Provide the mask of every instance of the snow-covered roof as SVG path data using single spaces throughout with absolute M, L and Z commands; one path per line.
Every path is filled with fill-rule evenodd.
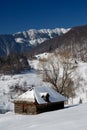
M 50 87 L 46 86 L 41 86 L 39 87 L 35 87 L 29 90 L 23 94 L 21 95 L 16 99 L 14 100 L 17 101 L 24 101 L 31 102 L 35 102 L 35 100 L 39 103 L 37 104 L 42 104 L 47 103 L 42 97 L 42 96 L 46 96 L 44 95 L 49 94 L 49 102 L 59 102 L 64 101 L 67 99 L 65 97 L 60 94 Z

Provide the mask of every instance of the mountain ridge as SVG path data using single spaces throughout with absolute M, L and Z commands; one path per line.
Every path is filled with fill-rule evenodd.
M 0 56 L 7 56 L 11 54 L 12 53 L 24 53 L 28 51 L 32 48 L 33 48 L 39 44 L 40 44 L 45 41 L 53 38 L 62 35 L 68 31 L 70 30 L 68 29 L 61 28 L 57 28 L 52 30 L 50 29 L 43 29 L 37 30 L 33 29 L 26 31 L 20 32 L 13 34 L 6 34 L 0 35 Z
M 85 61 L 87 61 L 87 25 L 83 25 L 85 26 L 79 26 L 71 28 L 68 32 L 63 35 L 60 36 L 49 40 L 45 41 L 40 45 L 39 44 L 36 48 L 35 47 L 33 51 L 34 55 L 37 54 L 47 52 L 51 52 L 57 49 L 59 51 L 69 51 L 67 52 L 71 53 L 72 57 L 82 59 Z M 32 55 L 32 50 L 31 53 Z
M 19 32 L 12 35 L 15 37 L 15 41 L 20 43 L 27 42 L 28 42 L 28 44 L 36 46 L 38 44 L 40 44 L 46 40 L 48 40 L 61 35 L 64 34 L 70 30 L 70 28 L 68 29 L 60 28 L 57 28 L 53 29 L 42 29 L 38 30 L 34 29 L 31 29 L 27 31 Z

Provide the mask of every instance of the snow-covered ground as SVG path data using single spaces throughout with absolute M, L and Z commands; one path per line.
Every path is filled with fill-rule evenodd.
M 71 107 L 61 110 L 50 112 L 43 113 L 38 115 L 19 115 L 12 113 L 1 114 L 0 117 L 0 130 L 30 130 L 58 130 L 56 129 L 61 130 L 87 130 L 87 104 L 83 104 L 79 105 Z
M 13 105 L 11 104 L 11 100 L 20 95 L 21 94 L 20 91 L 16 92 L 18 91 L 13 92 L 14 90 L 12 92 L 12 89 L 17 87 L 26 89 L 27 87 L 27 91 L 29 87 L 34 86 L 42 86 L 44 84 L 42 80 L 42 73 L 41 75 L 42 71 L 41 73 L 37 73 L 37 71 L 33 70 L 29 71 L 26 71 L 20 74 L 12 75 L 4 75 L 0 76 L 0 109 L 14 110 L 13 109 Z M 79 102 L 81 98 L 82 102 L 87 102 L 87 63 L 78 62 L 78 66 L 74 74 L 75 76 L 74 75 L 74 80 L 77 80 L 75 81 L 76 83 L 78 79 L 78 84 L 75 84 L 77 88 L 78 88 L 76 93 L 76 97 L 72 100 L 72 99 L 73 98 L 69 99 L 68 103 L 71 104 L 75 104 L 79 103 Z M 40 57 L 41 58 L 48 58 L 46 57 L 50 55 L 47 53 L 43 53 L 45 54 L 37 55 L 36 56 L 37 60 L 29 61 L 29 62 L 33 69 L 34 68 L 38 70 L 39 69 L 41 70 L 39 62 Z
M 87 63 L 78 62 L 76 70 L 74 74 L 74 81 L 77 80 L 78 80 L 78 84 L 76 84 L 77 88 L 76 96 L 73 100 L 73 103 L 71 98 L 68 103 L 71 104 L 78 104 L 81 98 L 83 103 L 84 104 L 75 105 L 71 107 L 66 107 L 65 109 L 56 111 L 43 113 L 38 115 L 20 115 L 16 114 L 13 112 L 8 112 L 4 114 L 0 114 L 0 130 L 10 130 L 8 129 L 17 130 L 49 130 L 47 129 L 54 130 L 58 130 L 56 129 L 63 130 L 86 130 L 87 128 Z M 29 71 L 27 71 L 20 74 L 12 75 L 1 75 L 0 78 L 0 109 L 6 110 L 5 109 L 13 111 L 14 106 L 13 105 L 11 102 L 12 99 L 19 95 L 21 94 L 15 91 L 14 93 L 12 90 L 15 86 L 21 88 L 25 87 L 28 88 L 32 86 L 37 86 L 48 85 L 42 82 L 42 73 L 37 73 L 37 71 L 33 70 Z M 38 69 L 38 66 L 40 70 L 41 69 L 39 63 L 39 58 L 44 57 L 42 58 L 46 58 L 48 54 L 46 53 L 42 54 L 44 55 L 37 55 L 37 60 L 29 61 L 29 62 L 32 66 L 32 68 Z

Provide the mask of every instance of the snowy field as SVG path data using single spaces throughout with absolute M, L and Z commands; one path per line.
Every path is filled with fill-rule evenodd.
M 70 104 L 78 104 L 81 97 L 83 104 L 77 105 L 72 106 L 74 107 L 69 107 L 65 109 L 56 111 L 43 113 L 38 115 L 20 115 L 16 114 L 13 112 L 8 112 L 4 114 L 0 114 L 0 130 L 11 130 L 9 129 L 16 130 L 57 130 L 87 130 L 87 63 L 78 62 L 78 66 L 74 74 L 74 80 L 77 80 L 77 77 L 80 77 L 80 79 L 77 85 L 78 89 L 77 90 L 76 96 L 73 100 L 73 103 L 71 98 L 68 103 Z M 0 78 L 0 109 L 5 109 L 13 111 L 14 109 L 14 107 L 12 103 L 11 102 L 13 99 L 19 95 L 20 95 L 20 93 L 12 91 L 12 89 L 16 86 L 20 88 L 24 88 L 23 87 L 27 88 L 32 86 L 40 86 L 45 85 L 47 86 L 49 84 L 43 83 L 42 79 L 42 75 L 41 73 L 37 73 L 37 71 L 33 70 L 30 71 L 27 71 L 20 74 L 12 75 L 1 75 Z M 35 61 L 31 61 L 31 64 L 36 70 L 38 66 L 38 60 L 33 60 Z M 47 55 L 48 54 L 45 54 L 45 58 Z M 36 56 L 39 58 L 40 58 L 38 55 Z M 43 54 L 41 57 L 44 56 Z
M 13 111 L 14 107 L 12 103 L 11 104 L 11 100 L 12 100 L 19 95 L 20 95 L 22 94 L 18 92 L 14 89 L 16 86 L 18 90 L 18 88 L 23 88 L 29 90 L 27 89 L 33 85 L 34 86 L 43 86 L 41 85 L 47 86 L 47 84 L 45 83 L 43 83 L 42 78 L 42 73 L 41 75 L 42 71 L 41 73 L 36 73 L 38 72 L 32 69 L 31 71 L 26 71 L 20 74 L 10 75 L 1 75 L 0 78 L 0 110 L 2 109 L 9 110 Z M 77 77 L 80 77 L 80 82 L 79 80 L 78 84 L 75 83 L 76 87 L 78 88 L 76 93 L 76 97 L 72 100 L 72 98 L 68 100 L 68 104 L 75 104 L 79 103 L 80 99 L 82 99 L 82 102 L 87 102 L 87 63 L 78 62 L 78 66 L 74 74 L 75 75 L 74 78 L 76 80 L 75 82 L 77 82 Z M 36 60 L 30 62 L 31 66 L 35 68 L 36 69 L 37 69 L 39 60 L 38 59 Z M 44 57 L 46 58 L 48 54 L 45 54 L 41 55 L 41 57 Z M 40 58 L 40 56 L 37 55 L 38 58 Z M 12 91 L 13 88 L 13 92 Z
M 0 117 L 0 130 L 12 130 L 10 129 L 15 130 L 87 130 L 87 104 L 81 104 L 83 105 L 79 105 L 71 107 L 61 110 L 50 112 L 48 112 L 36 115 L 19 115 L 12 113 L 1 114 Z

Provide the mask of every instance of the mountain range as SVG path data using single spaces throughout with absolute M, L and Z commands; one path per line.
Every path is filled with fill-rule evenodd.
M 31 48 L 31 55 L 33 55 L 45 52 L 53 52 L 54 50 L 58 50 L 59 53 L 60 51 L 63 52 L 65 51 L 70 53 L 72 57 L 77 58 L 84 61 L 87 61 L 87 25 L 84 26 L 79 26 L 71 28 L 68 32 L 62 35 L 61 35 L 58 37 L 53 38 L 49 40 L 44 41 L 44 42 L 33 49 L 33 51 Z
M 55 29 L 43 29 L 39 30 L 31 29 L 27 31 L 20 32 L 13 34 L 8 34 L 0 35 L 0 56 L 7 56 L 13 53 L 20 53 L 29 52 L 27 51 L 31 50 L 31 48 L 35 48 L 38 45 L 42 43 L 47 40 L 60 36 L 64 34 L 70 30 L 71 29 L 57 28 Z
M 7 56 L 11 54 L 18 53 L 26 53 L 31 57 L 35 55 L 36 54 L 38 54 L 46 52 L 53 52 L 54 50 L 63 51 L 61 52 L 66 51 L 70 53 L 72 57 L 82 59 L 80 60 L 87 61 L 87 25 L 83 25 L 85 26 L 79 26 L 71 28 L 66 29 L 62 28 L 50 29 L 43 29 L 39 30 L 31 29 L 27 31 L 19 32 L 14 34 L 10 34 L 6 35 L 7 34 L 1 35 L 0 36 L 0 56 Z

